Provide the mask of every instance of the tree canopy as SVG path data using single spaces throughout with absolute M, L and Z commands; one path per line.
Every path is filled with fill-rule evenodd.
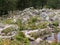
M 0 15 L 3 15 L 8 13 L 8 11 L 13 10 L 11 11 L 16 10 L 22 10 L 29 7 L 40 8 L 46 7 L 49 8 L 59 9 L 60 7 L 60 0 L 0 0 Z

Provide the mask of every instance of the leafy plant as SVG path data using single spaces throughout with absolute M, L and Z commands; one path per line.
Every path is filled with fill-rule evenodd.
M 25 45 L 29 45 L 29 41 L 28 38 L 26 38 L 23 32 L 18 32 L 18 33 L 15 37 L 16 40 L 24 44 Z
M 52 24 L 57 27 L 58 25 L 59 27 L 59 22 L 58 21 L 54 21 Z

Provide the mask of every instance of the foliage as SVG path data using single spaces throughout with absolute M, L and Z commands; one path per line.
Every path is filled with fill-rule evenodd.
M 34 32 L 29 34 L 30 36 L 35 38 L 35 39 L 39 37 L 40 34 L 36 33 L 38 32 Z
M 57 43 L 57 44 L 53 42 L 53 43 L 50 44 L 53 45 L 60 45 L 60 43 Z
M 42 28 L 47 28 L 47 26 L 50 23 L 46 21 L 40 22 L 41 21 L 41 18 L 37 17 L 37 16 L 32 17 L 25 22 L 23 23 L 21 19 L 19 19 L 16 21 L 16 23 L 18 26 L 19 27 L 19 30 L 28 30 L 28 29 L 31 30 L 31 29 L 34 30 L 35 29 L 41 28 L 42 29 Z M 38 23 L 36 24 L 36 23 Z M 39 22 L 38 21 L 39 21 Z M 39 22 L 40 22 L 40 23 Z
M 47 0 L 47 4 L 48 8 L 52 8 L 57 9 L 55 8 L 59 9 L 60 8 L 59 4 L 60 6 L 60 0 Z
M 0 0 L 0 15 L 8 14 L 8 11 L 13 10 L 16 8 L 16 1 L 18 0 Z
M 29 41 L 28 38 L 26 38 L 23 32 L 18 32 L 18 33 L 15 37 L 15 39 L 23 44 L 24 42 L 24 45 L 29 45 Z
M 60 32 L 60 28 L 56 27 L 54 27 L 54 29 L 53 33 L 57 33 Z
M 26 23 L 26 26 L 24 26 L 28 28 L 26 29 L 32 29 L 33 30 L 39 28 L 38 25 L 35 24 L 39 22 L 37 21 L 41 21 L 41 18 L 37 16 L 33 16 L 35 17 L 31 17 Z
M 0 39 L 0 45 L 2 45 L 3 41 L 2 43 L 2 39 Z
M 38 24 L 38 28 L 44 29 L 42 28 L 47 28 L 48 22 L 44 21 L 46 22 L 41 22 Z
M 29 7 L 40 8 L 48 7 L 49 8 L 59 9 L 60 7 L 60 0 L 0 0 L 0 15 L 8 14 L 8 11 L 18 10 L 22 10 Z
M 59 22 L 55 20 L 56 21 L 52 22 L 53 25 L 57 27 L 58 25 L 59 27 Z
M 11 27 L 10 27 L 8 28 L 7 28 L 3 30 L 2 29 L 2 33 L 5 33 L 6 36 L 9 32 L 11 32 L 15 30 Z
M 18 19 L 16 22 L 16 23 L 18 26 L 19 30 L 24 30 L 25 28 L 24 24 L 23 24 L 21 19 Z
M 2 23 L 7 24 L 14 24 L 13 19 L 5 19 L 7 20 L 3 20 Z

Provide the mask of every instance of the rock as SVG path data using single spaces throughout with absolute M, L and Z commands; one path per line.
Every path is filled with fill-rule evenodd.
M 21 18 L 23 21 L 24 22 L 26 22 L 29 18 L 30 20 L 30 17 L 39 15 L 39 16 L 43 18 L 43 20 L 45 20 L 49 21 L 51 19 L 55 20 L 59 17 L 56 15 L 60 15 L 59 12 L 59 10 L 46 9 L 46 8 L 41 9 L 37 10 L 39 9 L 35 9 L 32 7 L 28 8 L 27 8 L 22 11 L 17 11 L 18 15 L 21 15 L 17 17 Z M 15 20 L 17 16 L 16 16 L 14 20 L 15 23 L 17 21 Z
M 45 36 L 43 40 L 46 40 L 48 38 L 46 37 Z
M 43 40 L 41 38 L 37 38 L 35 41 L 35 42 L 39 43 L 41 43 L 39 42 Z
M 47 40 L 46 41 L 51 44 L 53 41 Z

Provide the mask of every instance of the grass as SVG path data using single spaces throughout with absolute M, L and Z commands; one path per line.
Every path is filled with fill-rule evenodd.
M 2 23 L 7 24 L 14 24 L 13 19 L 5 19 L 7 20 L 3 20 Z
M 6 36 L 9 32 L 15 31 L 13 30 L 16 30 L 11 27 L 7 28 L 3 30 L 2 29 L 2 34 L 3 32 Z

